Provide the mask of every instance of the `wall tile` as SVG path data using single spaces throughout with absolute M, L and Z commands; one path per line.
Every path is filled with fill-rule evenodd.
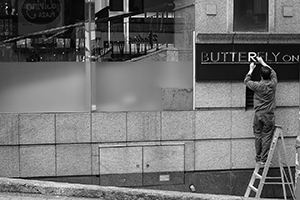
M 195 169 L 195 141 L 180 141 L 176 142 L 172 141 L 167 141 L 165 142 L 161 142 L 161 144 L 156 144 L 157 145 L 169 145 L 167 146 L 174 145 L 184 145 L 184 167 L 185 171 L 194 171 Z M 156 145 L 155 144 L 151 144 L 154 145 Z
M 246 111 L 242 109 L 240 110 L 232 110 L 232 124 L 231 122 L 232 130 L 232 138 L 237 138 L 254 137 L 253 130 L 253 126 L 254 110 L 248 110 Z
M 147 146 L 143 147 L 143 172 L 145 173 L 158 172 L 177 172 L 184 171 L 184 145 L 162 145 L 160 146 Z
M 297 37 L 300 30 L 300 28 L 298 23 L 300 19 L 300 17 L 297 13 L 297 9 L 298 10 L 300 5 L 298 0 L 291 0 L 288 2 L 287 2 L 283 0 L 277 0 L 279 1 L 274 1 L 275 6 L 272 7 L 270 6 L 272 9 L 274 7 L 274 15 L 273 20 L 275 20 L 275 32 L 282 33 L 298 33 L 296 35 Z M 294 10 L 294 14 L 293 17 L 287 17 L 283 16 L 283 6 L 293 6 Z M 299 37 L 297 41 L 295 38 L 295 42 L 299 41 Z
M 295 157 L 296 159 L 296 147 L 295 149 L 296 138 L 284 138 L 284 142 L 286 151 L 286 155 L 284 157 L 284 152 L 281 139 L 279 140 L 276 146 L 276 150 L 274 153 L 273 159 L 272 162 L 272 167 L 279 167 L 279 163 L 278 160 L 279 158 L 278 153 L 280 153 L 283 163 L 283 164 L 287 164 L 286 163 L 290 166 L 295 166 L 296 162 Z
M 58 176 L 75 175 L 91 175 L 92 164 L 91 151 L 91 145 L 89 144 L 72 144 L 68 145 L 57 145 L 57 174 Z
M 168 112 L 162 112 L 162 140 L 187 140 L 194 139 L 194 111 L 185 111 L 177 112 L 172 111 Z
M 195 170 L 211 170 L 226 169 L 230 169 L 231 165 L 231 153 L 230 140 L 205 140 L 201 141 L 196 141 L 195 144 Z
M 55 146 L 53 145 L 48 145 L 40 146 L 42 145 L 37 145 L 35 146 L 21 146 L 20 149 L 20 173 L 21 177 L 28 177 L 49 176 L 54 176 L 56 175 L 55 168 Z
M 232 140 L 232 151 L 231 155 L 232 159 L 232 167 L 233 169 L 246 168 L 254 168 L 255 166 L 255 156 L 256 156 L 254 139 L 239 139 L 237 140 Z
M 12 114 L 0 114 L 0 145 L 14 145 L 18 144 L 19 140 L 18 135 L 18 115 Z
M 92 161 L 92 175 L 98 175 L 100 174 L 99 167 L 100 163 L 99 165 L 100 160 L 99 162 L 99 156 L 92 155 L 92 159 L 91 157 Z
M 19 147 L 15 146 L 16 147 L 10 146 L 0 146 L 0 177 L 16 177 L 20 176 L 19 169 Z
M 163 88 L 162 91 L 162 104 L 163 110 L 173 110 L 171 111 L 178 110 L 192 110 L 193 108 L 193 90 L 190 88 L 185 89 L 175 88 Z
M 147 141 L 160 140 L 161 138 L 161 113 L 159 112 L 129 112 L 127 115 L 127 141 Z
M 54 115 L 52 114 L 23 114 L 19 116 L 19 126 L 20 144 L 37 144 L 50 143 L 54 143 L 55 141 L 55 134 Z
M 115 113 L 96 113 L 92 114 L 92 142 L 109 142 L 126 141 L 126 113 L 117 112 Z
M 99 173 L 99 146 L 107 146 L 116 145 L 120 143 L 95 143 L 93 144 L 92 145 L 92 175 L 99 175 L 100 171 Z M 123 145 L 121 146 L 124 146 L 124 142 Z M 126 147 L 126 144 L 125 145 Z
M 185 144 L 185 171 L 194 171 L 195 169 L 195 142 L 193 141 L 188 141 L 184 142 Z
M 142 173 L 142 151 L 142 147 L 106 147 L 104 148 L 100 148 L 100 173 L 101 175 L 106 174 L 119 174 L 138 173 Z
M 277 108 L 277 110 L 275 112 L 275 120 L 276 124 L 281 125 L 283 129 L 283 132 L 284 136 L 297 136 L 299 133 L 299 108 L 297 107 L 293 107 L 295 108 Z
M 231 94 L 227 94 L 230 95 L 231 95 L 231 107 L 243 107 L 244 109 L 246 102 L 246 87 L 242 81 L 240 82 L 235 82 L 231 83 Z
M 77 114 L 73 113 L 75 114 L 57 114 L 56 117 L 56 142 L 59 143 L 76 143 L 89 142 L 91 141 L 90 122 L 90 114 Z
M 201 83 L 196 83 L 195 99 L 196 103 L 195 106 L 196 108 L 217 107 L 231 107 L 231 83 L 225 82 L 219 83 L 221 82 L 205 82 Z
M 208 4 L 206 0 L 199 0 L 195 1 L 195 17 L 196 15 L 195 22 L 195 31 L 198 33 L 228 33 L 228 27 L 227 16 L 228 18 L 227 11 L 227 1 L 211 0 L 209 2 L 209 4 L 213 4 L 217 5 L 217 14 L 213 17 L 206 14 L 206 5 Z
M 202 139 L 221 138 L 230 138 L 231 136 L 231 111 L 229 110 L 199 110 L 201 111 L 196 111 L 195 128 L 195 138 L 198 139 Z
M 277 106 L 299 106 L 300 102 L 300 95 L 299 97 L 300 91 L 300 86 L 299 82 L 279 82 L 277 86 L 276 93 L 276 102 Z

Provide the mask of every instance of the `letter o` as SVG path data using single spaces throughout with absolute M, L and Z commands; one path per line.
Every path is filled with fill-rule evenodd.
M 31 4 L 26 4 L 25 9 L 29 11 L 33 9 L 32 8 Z
M 291 57 L 290 55 L 284 55 L 282 58 L 284 62 L 290 62 L 292 58 Z M 287 58 L 289 59 L 286 59 Z

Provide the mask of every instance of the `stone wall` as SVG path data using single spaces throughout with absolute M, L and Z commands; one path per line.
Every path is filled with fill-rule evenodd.
M 233 20 L 234 6 L 233 1 L 229 0 L 224 1 L 218 0 L 195 0 L 195 29 L 197 33 L 233 33 Z M 268 22 L 269 26 L 268 31 L 272 33 L 299 33 L 300 27 L 298 22 L 300 17 L 296 11 L 299 9 L 300 5 L 299 1 L 295 0 L 291 0 L 287 2 L 283 0 L 276 1 L 274 0 L 269 0 L 269 11 Z
M 194 184 L 197 188 L 197 192 L 205 192 L 219 194 L 230 194 L 243 195 L 251 171 L 254 167 L 254 139 L 251 128 L 252 124 L 253 110 L 245 110 L 245 86 L 241 83 L 229 82 L 225 83 L 218 82 L 214 83 L 196 83 L 196 106 L 199 110 L 191 111 L 116 112 L 80 113 L 0 114 L 0 173 L 0 177 L 16 177 L 96 184 L 100 184 L 102 180 L 109 178 L 110 182 L 104 181 L 102 185 L 113 185 L 130 186 L 151 188 L 184 191 L 189 191 L 189 185 Z M 295 140 L 299 130 L 298 114 L 299 86 L 298 82 L 279 82 L 278 87 L 277 98 L 278 108 L 276 112 L 276 123 L 282 125 L 288 152 L 288 163 L 293 167 L 295 163 Z M 122 152 L 134 147 L 150 149 L 137 152 L 141 161 L 160 156 L 162 161 L 150 163 L 149 171 L 145 163 L 141 163 L 119 173 L 120 164 L 132 163 L 132 153 L 124 154 L 122 162 L 111 155 L 117 155 L 109 152 L 116 148 L 122 148 Z M 106 153 L 99 157 L 100 147 L 106 148 Z M 109 167 L 109 172 L 104 170 L 101 175 L 101 167 Z M 144 180 L 148 177 L 148 183 L 141 181 L 138 185 L 136 180 Z M 238 181 L 241 187 L 233 189 Z M 136 167 L 140 171 L 131 171 Z M 279 165 L 275 162 L 275 166 Z

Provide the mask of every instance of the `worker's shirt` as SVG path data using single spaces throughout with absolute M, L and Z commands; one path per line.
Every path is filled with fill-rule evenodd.
M 254 106 L 255 112 L 265 113 L 268 112 L 274 112 L 274 111 L 276 107 L 275 98 L 275 94 L 277 82 L 277 77 L 276 72 L 272 69 L 271 68 L 270 80 L 253 81 L 251 79 L 251 75 L 247 74 L 244 80 L 244 82 L 248 88 L 254 91 Z

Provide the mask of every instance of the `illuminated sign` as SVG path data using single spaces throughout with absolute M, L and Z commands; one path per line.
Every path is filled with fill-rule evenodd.
M 61 11 L 61 5 L 59 0 L 25 0 L 22 6 L 22 13 L 26 20 L 32 23 L 37 24 L 47 24 L 53 21 L 60 15 Z
M 63 25 L 63 15 L 64 5 L 63 0 L 18 0 L 18 9 L 19 16 L 18 21 L 19 19 L 18 28 L 19 34 L 26 34 L 30 33 L 44 30 L 49 29 Z

